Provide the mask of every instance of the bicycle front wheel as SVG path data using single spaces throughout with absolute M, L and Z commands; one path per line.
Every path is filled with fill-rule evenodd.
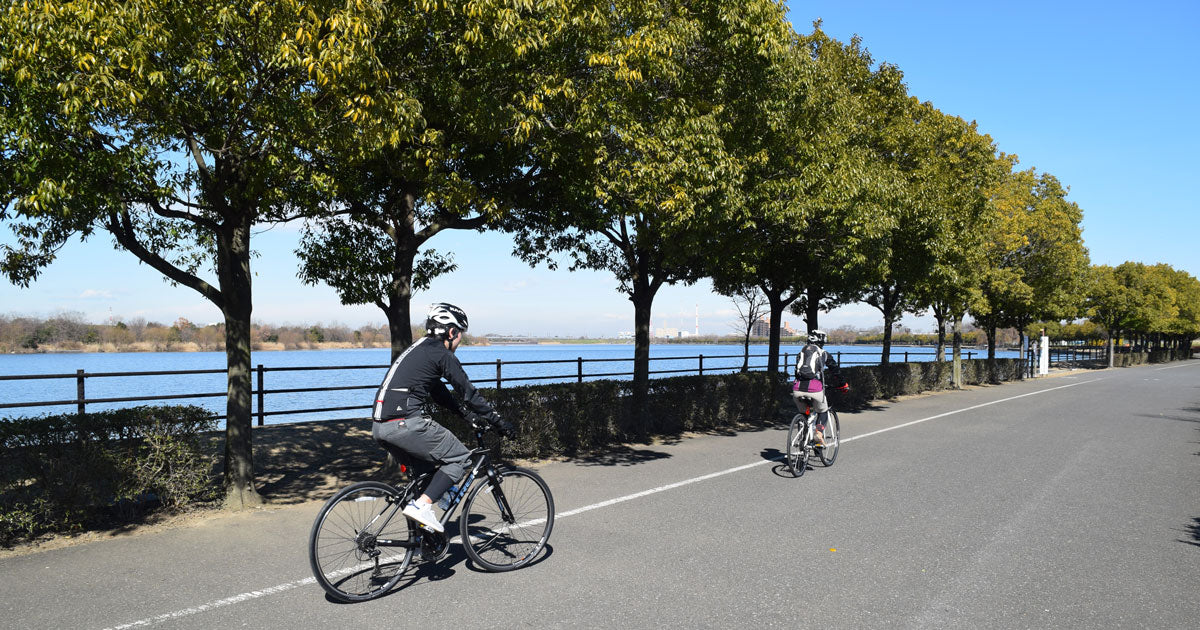
M 367 481 L 353 484 L 336 493 L 319 512 L 311 531 L 309 545 L 310 564 L 317 581 L 332 598 L 345 602 L 365 601 L 381 595 L 394 587 L 406 570 L 412 558 L 415 527 L 399 512 L 402 508 L 402 493 L 394 487 L 381 482 Z
M 466 555 L 481 568 L 494 572 L 510 571 L 526 565 L 533 561 L 544 547 L 552 530 L 555 512 L 552 495 L 546 483 L 533 471 L 517 467 L 497 468 L 496 484 L 487 479 L 473 487 L 465 501 L 459 524 L 459 530 Z
M 809 452 L 805 445 L 806 417 L 804 413 L 798 413 L 793 418 L 790 425 L 786 448 L 786 465 L 795 477 L 802 476 L 806 470 Z
M 832 466 L 837 457 L 840 444 L 840 425 L 836 411 L 830 409 L 828 413 L 829 419 L 825 425 L 822 434 L 822 438 L 825 445 L 823 449 L 817 449 L 823 464 L 827 467 Z

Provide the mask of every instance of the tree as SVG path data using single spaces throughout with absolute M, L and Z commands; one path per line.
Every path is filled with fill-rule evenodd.
M 731 91 L 739 89 L 738 77 L 727 70 L 739 63 L 754 63 L 777 43 L 772 34 L 785 24 L 780 6 L 768 0 L 750 2 L 679 0 L 657 3 L 621 0 L 596 6 L 591 21 L 577 24 L 579 58 L 587 61 L 574 82 L 577 99 L 551 114 L 553 134 L 534 148 L 534 166 L 546 173 L 548 182 L 536 192 L 542 202 L 528 204 L 515 225 L 519 256 L 532 264 L 543 262 L 555 267 L 557 254 L 570 258 L 570 269 L 610 270 L 634 306 L 635 342 L 632 404 L 635 415 L 642 415 L 648 388 L 649 364 L 649 326 L 654 295 L 666 284 L 694 282 L 702 273 L 702 255 L 721 219 L 735 215 L 742 210 L 736 194 L 741 169 L 722 143 L 722 112 Z
M 874 183 L 862 130 L 867 119 L 865 95 L 889 85 L 899 85 L 897 74 L 888 65 L 872 72 L 872 62 L 856 39 L 847 45 L 830 38 L 816 24 L 810 36 L 792 37 L 787 52 L 755 72 L 739 72 L 747 89 L 728 106 L 725 144 L 737 156 L 745 171 L 741 192 L 746 214 L 754 220 L 737 226 L 738 216 L 718 232 L 721 240 L 706 250 L 713 253 L 708 272 L 719 290 L 756 285 L 768 300 L 770 325 L 768 371 L 777 373 L 781 323 L 784 310 L 803 298 L 805 291 L 835 285 L 846 263 L 857 254 L 856 240 L 875 228 L 871 218 L 876 208 L 865 202 Z
M 325 282 L 335 288 L 344 304 L 375 304 L 387 315 L 393 360 L 412 342 L 410 301 L 414 290 L 427 290 L 435 277 L 455 270 L 452 258 L 427 247 L 441 231 L 482 229 L 517 202 L 539 174 L 528 159 L 530 138 L 542 124 L 543 102 L 570 93 L 570 77 L 555 67 L 569 29 L 563 3 L 543 2 L 535 8 L 512 9 L 508 3 L 477 2 L 468 11 L 426 10 L 415 4 L 397 3 L 390 13 L 391 26 L 377 46 L 388 71 L 389 89 L 408 95 L 419 112 L 415 124 L 420 131 L 398 144 L 356 157 L 357 147 L 338 147 L 350 153 L 329 155 L 326 160 L 335 173 L 340 213 L 310 221 L 298 253 L 302 260 L 301 277 L 307 283 Z
M 734 327 L 743 338 L 743 365 L 741 370 L 744 374 L 749 368 L 749 346 L 754 324 L 762 318 L 763 310 L 768 304 L 762 293 L 757 286 L 750 286 L 731 291 L 727 296 L 731 298 L 738 313 L 738 321 L 740 325 Z
M 194 289 L 221 310 L 224 317 L 228 378 L 224 482 L 228 507 L 249 506 L 261 501 L 254 484 L 250 414 L 251 232 L 256 225 L 282 222 L 316 211 L 329 196 L 331 182 L 312 163 L 328 142 L 354 143 L 365 150 L 386 142 L 396 143 L 413 132 L 414 104 L 405 95 L 386 91 L 388 71 L 379 61 L 372 45 L 390 5 L 380 0 L 349 3 L 328 1 L 166 3 L 132 0 L 120 3 L 34 1 L 10 5 L 0 18 L 0 220 L 12 220 L 18 244 L 5 247 L 2 269 L 11 281 L 27 286 L 69 240 L 105 230 L 122 247 L 175 283 Z
M 1012 169 L 1008 157 L 997 155 L 991 138 L 979 132 L 974 122 L 969 123 L 958 117 L 940 114 L 926 117 L 926 136 L 930 143 L 925 164 L 917 181 L 915 196 L 920 209 L 918 221 L 923 230 L 912 234 L 910 244 L 922 253 L 914 270 L 920 275 L 911 288 L 916 294 L 916 303 L 929 306 L 937 322 L 937 362 L 944 359 L 946 343 L 946 324 L 950 322 L 953 338 L 953 384 L 961 387 L 961 367 L 962 321 L 965 314 L 979 298 L 978 283 L 983 267 L 983 236 L 990 221 L 988 193 L 1003 173 Z
M 987 252 L 989 266 L 982 283 L 983 301 L 977 306 L 976 319 L 988 334 L 988 360 L 995 358 L 995 333 L 998 327 L 1009 326 L 1019 329 L 1023 337 L 1025 326 L 1033 321 L 1071 318 L 1082 315 L 1083 292 L 1088 268 L 1088 254 L 1083 244 L 1081 229 L 1082 212 L 1076 203 L 1065 200 L 1068 190 L 1053 176 L 1030 169 L 1008 174 L 997 189 L 993 202 L 996 208 L 996 220 Z
M 1120 280 L 1112 267 L 1105 265 L 1096 265 L 1091 267 L 1086 300 L 1087 316 L 1089 320 L 1097 323 L 1104 327 L 1107 347 L 1108 367 L 1114 367 L 1114 338 L 1122 328 L 1128 325 L 1129 305 L 1128 288 Z

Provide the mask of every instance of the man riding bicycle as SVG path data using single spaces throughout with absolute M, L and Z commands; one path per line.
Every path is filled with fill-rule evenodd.
M 512 436 L 512 424 L 502 419 L 473 386 L 454 354 L 468 326 L 467 316 L 462 309 L 448 303 L 438 303 L 431 306 L 426 322 L 427 334 L 407 348 L 393 363 L 378 391 L 373 412 L 373 438 L 386 450 L 402 461 L 416 460 L 436 469 L 424 493 L 403 509 L 403 515 L 438 533 L 445 530 L 432 509 L 433 499 L 441 496 L 464 475 L 470 452 L 454 434 L 432 419 L 425 407 L 431 400 L 461 416 L 465 416 L 463 409 L 440 380 L 445 379 L 463 399 L 468 411 L 485 419 L 504 436 Z
M 793 398 L 798 409 L 803 411 L 806 400 L 814 407 L 818 415 L 814 433 L 815 446 L 824 447 L 822 433 L 828 420 L 829 406 L 826 397 L 826 373 L 841 384 L 836 388 L 840 391 L 848 391 L 849 387 L 832 355 L 824 347 L 827 336 L 823 331 L 813 330 L 808 332 L 808 342 L 798 355 L 795 373 L 796 380 L 793 386 Z

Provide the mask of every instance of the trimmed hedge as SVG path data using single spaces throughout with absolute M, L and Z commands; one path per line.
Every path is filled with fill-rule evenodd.
M 62 532 L 101 524 L 114 519 L 124 522 L 155 507 L 175 508 L 211 497 L 215 489 L 213 474 L 214 456 L 203 451 L 201 434 L 215 429 L 216 423 L 210 411 L 194 406 L 143 406 L 97 413 L 52 415 L 0 420 L 0 447 L 5 455 L 0 460 L 0 543 L 6 546 L 19 539 L 30 538 L 46 532 Z
M 572 456 L 593 451 L 614 443 L 643 442 L 654 436 L 671 436 L 690 431 L 704 431 L 772 425 L 788 421 L 795 412 L 789 388 L 782 375 L 772 380 L 766 372 L 674 377 L 651 380 L 645 424 L 637 424 L 630 409 L 632 382 L 607 380 L 564 384 L 536 385 L 488 390 L 485 395 L 503 417 L 512 419 L 518 427 L 518 436 L 504 445 L 506 456 L 533 459 L 561 455 Z M 950 388 L 951 364 L 947 363 L 901 363 L 884 366 L 856 366 L 843 369 L 852 387 L 849 395 L 831 394 L 831 403 L 842 409 L 860 408 L 871 400 Z M 964 384 L 996 383 L 1021 378 L 1020 360 L 998 358 L 990 366 L 986 360 L 962 361 Z M 448 413 L 438 411 L 437 420 L 463 438 L 471 434 L 466 422 Z
M 1180 349 L 1159 349 L 1146 352 L 1140 352 L 1118 353 L 1114 354 L 1114 367 L 1127 367 L 1137 365 L 1163 363 L 1182 360 L 1188 360 L 1192 357 L 1189 347 Z

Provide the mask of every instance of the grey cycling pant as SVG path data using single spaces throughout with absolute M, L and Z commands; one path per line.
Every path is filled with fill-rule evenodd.
M 810 400 L 815 412 L 819 414 L 827 412 L 829 408 L 824 390 L 816 392 L 794 391 L 792 395 L 798 410 L 803 411 L 806 399 Z
M 384 448 L 402 461 L 406 459 L 413 459 L 429 464 L 454 483 L 461 479 L 465 473 L 470 452 L 453 433 L 427 416 L 418 416 L 413 418 L 374 423 L 372 434 L 375 440 Z M 438 498 L 431 495 L 434 500 Z

